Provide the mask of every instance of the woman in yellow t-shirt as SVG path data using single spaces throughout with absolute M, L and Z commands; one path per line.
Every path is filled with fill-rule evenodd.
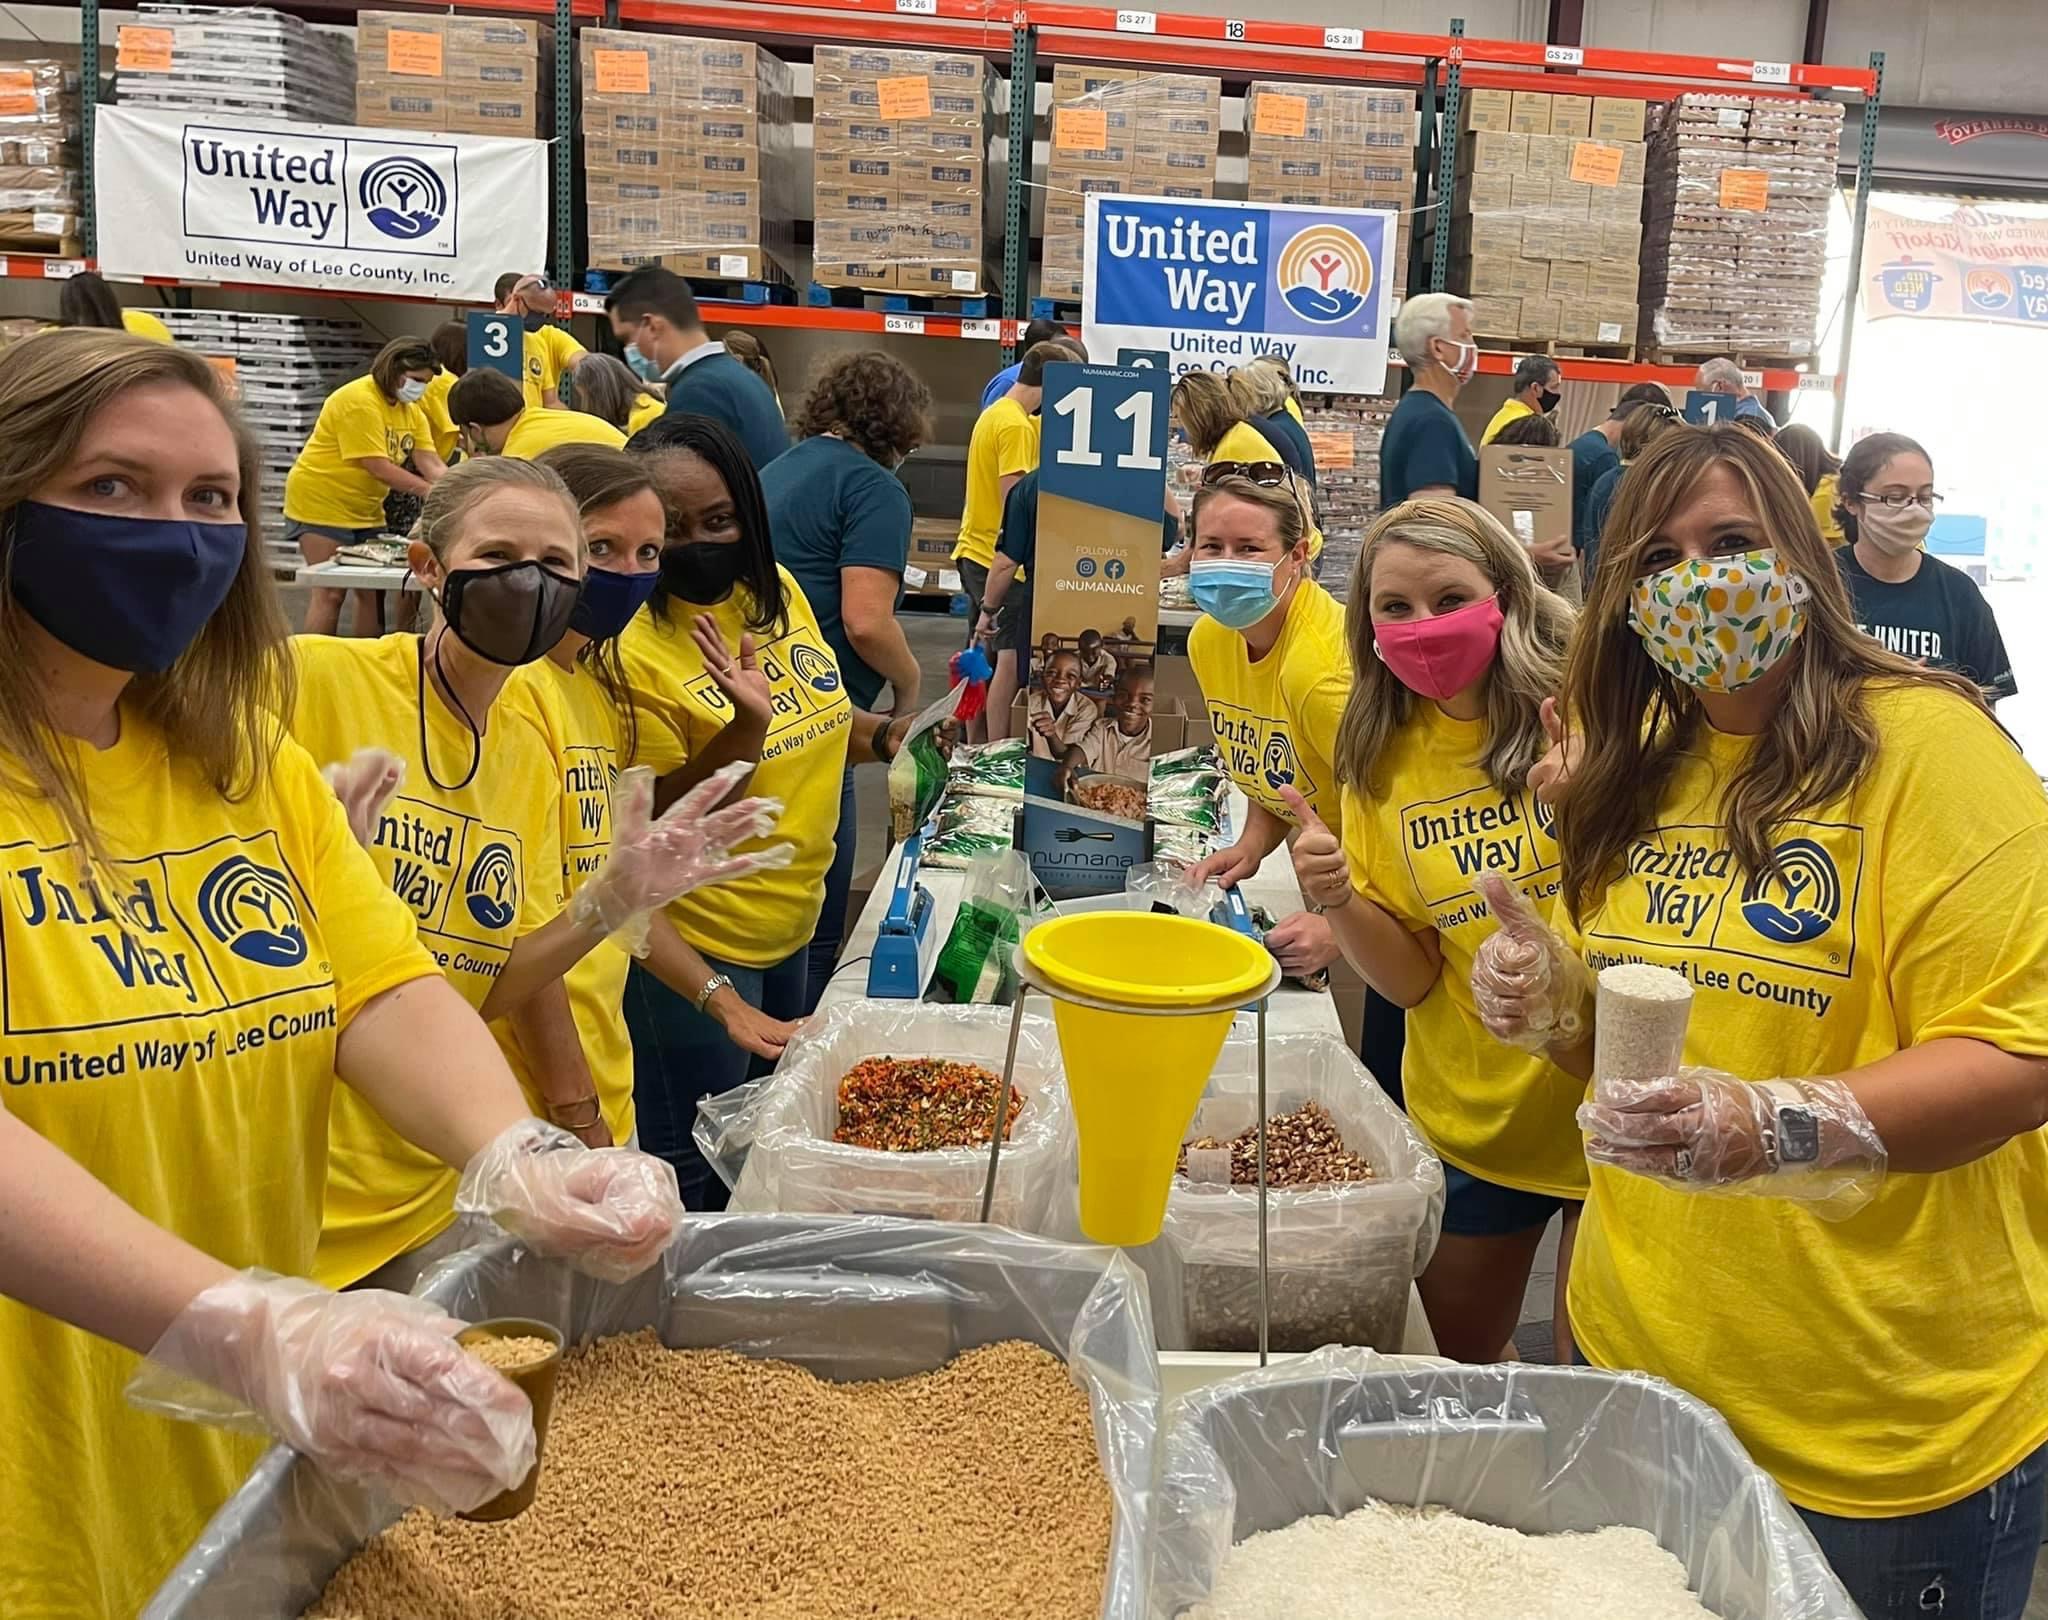
M 428 384 L 419 405 L 428 422 L 434 450 L 444 463 L 449 463 L 459 450 L 459 433 L 448 412 L 447 397 L 455 382 L 468 371 L 468 334 L 464 322 L 450 321 L 437 326 L 428 341 L 439 368 Z
M 421 498 L 447 469 L 433 447 L 431 426 L 420 405 L 438 368 L 433 351 L 423 340 L 407 337 L 385 344 L 366 375 L 336 388 L 324 402 L 312 432 L 287 477 L 284 494 L 285 539 L 297 541 L 309 564 L 329 561 L 340 547 L 385 533 L 384 501 L 392 491 Z M 335 634 L 338 629 L 345 590 L 321 586 L 309 593 L 305 627 L 310 634 Z M 374 636 L 380 624 L 380 601 L 375 591 L 356 591 L 351 633 Z
M 1192 369 L 1175 380 L 1171 395 L 1171 416 L 1197 457 L 1258 479 L 1262 467 L 1287 467 L 1287 458 L 1268 436 L 1248 420 L 1225 375 Z M 1313 493 L 1307 480 L 1298 478 L 1289 485 L 1302 511 L 1311 564 L 1322 554 L 1323 537 L 1314 520 Z
M 161 320 L 145 311 L 121 306 L 105 280 L 93 271 L 80 271 L 65 281 L 60 292 L 58 320 L 54 329 L 97 328 L 125 331 L 132 335 L 167 344 L 173 341 L 170 331 Z
M 501 373 L 481 368 L 471 370 L 450 390 L 449 409 L 468 455 L 500 455 L 529 461 L 549 449 L 566 444 L 591 444 L 622 450 L 626 435 L 600 418 L 578 410 L 536 408 L 526 404 L 518 386 Z
M 1447 1193 L 1442 1239 L 1419 1285 L 1440 1348 L 1462 1361 L 1495 1361 L 1511 1341 L 1533 1260 L 1553 1217 L 1563 1215 L 1556 1309 L 1557 1360 L 1572 1360 L 1562 1292 L 1588 1175 L 1574 1113 L 1584 1088 L 1542 1058 L 1496 1043 L 1479 1020 L 1468 984 L 1473 954 L 1493 929 L 1479 881 L 1494 876 L 1548 909 L 1558 881 L 1551 817 L 1528 790 L 1527 771 L 1547 746 L 1541 706 L 1560 686 L 1572 620 L 1566 605 L 1540 585 L 1523 546 L 1477 505 L 1446 498 L 1408 501 L 1382 515 L 1365 536 L 1349 610 L 1350 656 L 1356 673 L 1335 752 L 1343 799 L 1342 833 L 1308 824 L 1293 851 L 1305 895 L 1322 904 L 1348 959 L 1377 991 L 1408 1010 L 1403 1089 L 1409 1114 L 1445 1162 Z
M 618 429 L 629 439 L 663 415 L 665 400 L 658 386 L 641 381 L 624 362 L 610 355 L 588 355 L 563 381 L 569 407 L 596 417 Z
M 0 1543 L 0 1612 L 19 1620 L 126 1620 L 138 1612 L 259 1454 L 261 1438 L 172 1420 L 121 1398 L 139 1356 L 216 1388 L 326 1469 L 419 1499 L 471 1507 L 524 1475 L 533 1446 L 526 1401 L 455 1351 L 439 1314 L 383 1295 L 333 1296 L 305 1282 L 317 1244 L 329 1093 L 358 1095 L 416 1142 L 470 1173 L 478 1201 L 550 1248 L 639 1265 L 664 1245 L 676 1214 L 651 1227 L 591 1154 L 548 1153 L 508 1180 L 504 1136 L 533 1127 L 497 1047 L 436 971 L 403 905 L 381 885 L 311 759 L 276 727 L 294 678 L 256 524 L 261 459 L 199 356 L 105 331 L 41 335 L 11 350 L 0 385 L 1 497 L 12 574 L 0 618 L 14 698 L 0 714 L 6 1106 L 0 1109 L 0 1430 L 0 1489 L 11 1523 Z
M 1836 514 L 1837 492 L 1842 460 L 1831 453 L 1815 429 L 1795 423 L 1778 430 L 1774 442 L 1794 468 L 1808 496 L 1823 538 L 1832 546 L 1838 547 L 1846 543 L 1846 537 Z
M 1802 488 L 1780 454 L 1744 427 L 1675 429 L 1641 455 L 1618 496 L 1565 683 L 1566 724 L 1579 749 L 1557 822 L 1563 886 L 1555 934 L 1520 914 L 1479 952 L 1473 988 L 1499 1034 L 1555 1042 L 1562 1066 L 1587 1075 L 1591 1042 L 1555 1022 L 1567 1005 L 1592 1022 L 1588 968 L 1642 961 L 1683 974 L 1695 998 L 1676 1073 L 1598 1083 L 1580 1117 L 1593 1173 L 1568 1296 L 1579 1349 L 1598 1366 L 1648 1369 L 1714 1404 L 1803 1515 L 1843 1582 L 1868 1615 L 1928 1613 L 1929 1593 L 1979 1620 L 2020 1620 L 2042 1530 L 2048 1413 L 2048 927 L 2048 798 L 1966 680 L 1916 665 L 1862 636 Z

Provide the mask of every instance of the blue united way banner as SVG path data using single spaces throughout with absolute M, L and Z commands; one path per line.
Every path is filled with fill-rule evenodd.
M 1096 194 L 1087 198 L 1082 333 L 1092 355 L 1139 349 L 1166 352 L 1172 374 L 1191 369 L 1227 370 L 1264 354 L 1285 360 L 1300 387 L 1376 394 L 1384 389 L 1392 302 L 1391 272 L 1397 215 L 1388 211 L 1137 198 Z

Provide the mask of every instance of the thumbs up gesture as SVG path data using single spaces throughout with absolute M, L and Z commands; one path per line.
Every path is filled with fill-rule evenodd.
M 1497 1040 L 1533 1052 L 1573 1047 L 1590 1029 L 1594 982 L 1590 969 L 1538 915 L 1522 893 L 1495 874 L 1479 878 L 1476 887 L 1500 926 L 1475 951 L 1470 981 L 1474 1002 L 1482 1023 Z
M 1290 852 L 1301 892 L 1310 903 L 1333 909 L 1346 903 L 1353 896 L 1348 865 L 1336 835 L 1324 824 L 1298 790 L 1289 785 L 1280 789 L 1281 797 L 1300 829 Z
M 1530 789 L 1544 805 L 1555 805 L 1576 769 L 1581 749 L 1578 739 L 1568 734 L 1560 714 L 1557 699 L 1545 698 L 1540 710 L 1540 717 L 1551 746 L 1530 768 L 1527 780 Z

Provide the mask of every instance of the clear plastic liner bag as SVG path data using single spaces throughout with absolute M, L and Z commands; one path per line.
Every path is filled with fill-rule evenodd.
M 1362 1155 L 1376 1172 L 1372 1181 L 1268 1188 L 1270 1347 L 1276 1350 L 1309 1350 L 1334 1341 L 1396 1350 L 1403 1340 L 1411 1281 L 1425 1268 L 1439 1237 L 1445 1196 L 1442 1165 L 1341 1039 L 1326 1035 L 1268 1035 L 1268 1120 L 1315 1101 L 1333 1117 L 1347 1150 Z M 1162 1349 L 1245 1351 L 1258 1345 L 1258 1196 L 1256 1187 L 1209 1183 L 1176 1175 L 1158 1240 L 1132 1252 L 1148 1279 Z M 1225 1046 L 1185 1139 L 1230 1138 L 1256 1123 L 1256 1041 L 1234 1033 Z
M 715 1348 L 791 1362 L 834 1381 L 904 1377 L 935 1369 L 972 1347 L 1013 1339 L 1034 1343 L 1062 1357 L 1091 1401 L 1099 1459 L 1113 1495 L 1115 1515 L 1099 1620 L 1149 1620 L 1149 1545 L 1160 1394 L 1150 1319 L 1142 1283 L 1125 1257 L 1108 1248 L 1063 1244 L 1000 1229 L 878 1219 L 729 1215 L 690 1217 L 660 1264 L 625 1284 L 600 1283 L 507 1239 L 469 1249 L 440 1264 L 422 1283 L 426 1299 L 466 1321 L 514 1315 L 554 1324 L 573 1345 L 653 1327 L 671 1348 Z M 328 1477 L 286 1448 L 274 1447 L 205 1530 L 144 1612 L 144 1620 L 272 1620 L 301 1613 L 350 1554 L 400 1517 L 398 1504 Z M 1001 1557 L 1002 1538 L 990 1536 L 990 1557 Z
M 1179 916 L 1206 921 L 1223 902 L 1223 891 L 1212 881 L 1192 882 L 1186 865 L 1169 859 L 1133 865 L 1126 873 L 1125 893 L 1134 898 L 1144 910 L 1162 904 Z
M 975 1064 L 1001 1075 L 1012 1021 L 1008 1009 L 869 1000 L 839 1004 L 813 1019 L 770 1076 L 700 1102 L 694 1140 L 708 1161 L 733 1190 L 730 1209 L 743 1211 L 894 1215 L 969 1223 L 978 1220 L 989 1155 L 987 1145 L 893 1153 L 835 1142 L 840 1081 L 858 1062 L 868 1057 L 939 1058 Z M 1019 1230 L 1049 1232 L 1074 1180 L 1073 1130 L 1056 1034 L 1048 1017 L 1026 1016 L 1011 1082 L 1024 1100 L 1002 1150 L 991 1220 Z
M 1627 1525 L 1645 1530 L 1679 1561 L 1704 1605 L 1725 1620 L 1860 1620 L 1860 1615 L 1791 1505 L 1710 1407 L 1660 1380 L 1640 1374 L 1534 1366 L 1404 1366 L 1368 1351 L 1328 1348 L 1301 1359 L 1220 1382 L 1182 1397 L 1172 1408 L 1162 1468 L 1153 1577 L 1158 1613 L 1170 1619 L 1207 1597 L 1234 1543 L 1314 1515 L 1341 1516 L 1374 1499 L 1411 1508 L 1437 1503 L 1468 1517 L 1539 1535 Z
M 968 868 L 966 888 L 952 924 L 936 958 L 928 995 L 933 1001 L 961 1005 L 1008 1005 L 1016 995 L 1015 949 L 1023 929 L 1049 906 L 1024 854 L 1010 848 L 977 857 Z

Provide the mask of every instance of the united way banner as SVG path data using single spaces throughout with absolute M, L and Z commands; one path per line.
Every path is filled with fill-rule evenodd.
M 546 145 L 540 141 L 372 130 L 102 105 L 96 119 L 96 195 L 100 270 L 113 277 L 160 276 L 203 281 L 264 283 L 490 302 L 495 279 L 505 268 L 538 265 L 545 259 L 550 213 Z
M 1901 316 L 1976 320 L 2025 325 L 2048 325 L 2048 218 L 2025 218 L 1970 208 L 1958 209 L 1945 220 L 1919 220 L 1874 208 L 1870 210 L 1864 255 L 1864 311 L 1872 319 Z
M 1263 354 L 1286 360 L 1300 387 L 1377 394 L 1384 388 L 1392 301 L 1391 269 L 1396 215 L 1385 211 L 1137 198 L 1096 194 L 1087 199 L 1082 332 L 1091 354 L 1109 355 L 1125 349 L 1164 351 L 1174 374 L 1191 369 L 1227 370 Z

